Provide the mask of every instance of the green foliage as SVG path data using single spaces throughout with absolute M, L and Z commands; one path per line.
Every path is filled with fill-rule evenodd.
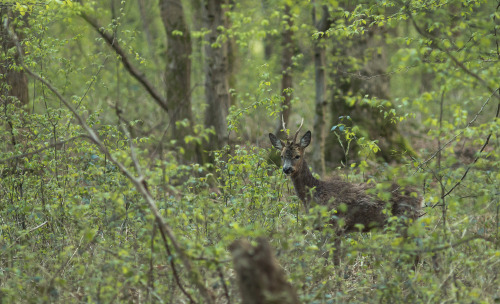
M 278 39 L 284 24 L 278 9 L 266 8 L 266 14 L 252 2 L 240 1 L 226 12 L 231 22 L 216 42 L 234 40 L 242 59 L 228 120 L 232 144 L 212 153 L 212 164 L 185 163 L 180 145 L 166 137 L 165 114 L 152 107 L 138 84 L 122 70 L 120 61 L 77 15 L 82 9 L 112 20 L 104 29 L 118 33 L 118 42 L 156 83 L 161 83 L 162 57 L 155 58 L 144 49 L 145 39 L 133 26 L 140 24 L 137 10 L 124 1 L 113 14 L 98 3 L 88 2 L 83 8 L 73 1 L 48 1 L 44 6 L 27 1 L 10 1 L 15 12 L 28 17 L 24 32 L 25 64 L 57 87 L 98 135 L 111 155 L 137 176 L 143 176 L 148 190 L 194 269 L 189 274 L 171 239 L 164 240 L 144 196 L 124 174 L 91 140 L 69 111 L 65 109 L 47 87 L 32 80 L 31 105 L 29 111 L 20 107 L 13 97 L 0 106 L 0 301 L 28 303 L 189 302 L 185 292 L 201 304 L 204 300 L 193 282 L 199 281 L 213 292 L 217 302 L 240 301 L 228 247 L 236 238 L 265 236 L 270 239 L 280 262 L 303 303 L 381 302 L 386 303 L 432 303 L 436 302 L 493 303 L 500 298 L 499 202 L 500 162 L 498 143 L 500 120 L 494 116 L 498 102 L 497 13 L 494 2 L 482 1 L 410 1 L 406 3 L 381 1 L 348 7 L 345 3 L 325 1 L 336 20 L 323 36 L 350 44 L 370 28 L 387 26 L 397 30 L 387 36 L 391 50 L 391 89 L 396 98 L 383 100 L 359 94 L 350 95 L 346 102 L 368 104 L 383 111 L 385 121 L 407 123 L 408 133 L 413 134 L 420 156 L 401 166 L 374 164 L 379 143 L 345 117 L 332 128 L 347 157 L 352 141 L 361 146 L 361 160 L 352 164 L 346 159 L 341 173 L 353 181 L 376 183 L 373 192 L 386 200 L 391 182 L 418 186 L 425 199 L 425 214 L 401 233 L 400 220 L 391 216 L 386 230 L 365 234 L 350 234 L 341 239 L 341 249 L 334 246 L 335 229 L 327 223 L 347 206 L 332 210 L 317 205 L 306 213 L 291 184 L 268 159 L 269 151 L 254 143 L 272 129 L 281 107 L 279 55 L 262 60 L 263 37 Z M 298 48 L 293 69 L 295 78 L 293 107 L 307 118 L 314 114 L 307 100 L 312 96 L 311 55 L 304 50 L 316 36 L 309 20 L 311 3 L 286 1 L 291 7 Z M 203 148 L 212 130 L 193 123 L 194 133 L 184 137 L 185 143 L 194 143 Z M 203 104 L 198 89 L 193 89 L 193 109 L 196 117 L 202 117 Z M 353 70 L 363 65 L 357 59 L 331 57 L 333 62 L 352 61 Z M 342 266 L 334 266 L 330 257 L 341 251 Z M 164 42 L 156 36 L 154 43 L 160 50 Z M 418 86 L 428 78 L 432 79 L 429 86 Z M 12 48 L 5 57 L 13 58 L 16 52 Z M 192 37 L 204 37 L 202 29 Z M 180 127 L 192 123 L 179 120 Z M 279 7 L 283 1 L 270 1 Z

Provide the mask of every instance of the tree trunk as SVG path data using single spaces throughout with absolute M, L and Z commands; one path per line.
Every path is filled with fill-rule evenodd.
M 0 96 L 2 99 L 1 103 L 11 103 L 15 100 L 19 101 L 21 106 L 26 106 L 29 102 L 28 78 L 24 72 L 18 68 L 19 66 L 19 56 L 17 52 L 8 53 L 9 49 L 14 48 L 15 44 L 9 35 L 8 30 L 4 25 L 4 18 L 9 18 L 9 23 L 14 29 L 21 40 L 23 38 L 20 32 L 13 23 L 14 19 L 13 15 L 9 8 L 6 6 L 4 7 L 0 7 L 0 37 L 1 51 L 3 60 L 0 60 Z
M 186 135 L 192 134 L 193 126 L 193 118 L 191 106 L 191 58 L 192 50 L 190 33 L 185 19 L 181 0 L 160 0 L 161 15 L 167 36 L 167 49 L 166 53 L 167 61 L 165 80 L 166 88 L 167 103 L 169 110 L 169 115 L 173 136 L 185 150 L 187 154 L 187 160 L 193 156 L 193 146 L 185 144 L 184 139 Z
M 280 138 L 284 138 L 285 134 L 281 131 L 283 121 L 288 126 L 291 109 L 291 99 L 292 97 L 290 89 L 292 89 L 292 65 L 293 63 L 292 58 L 294 53 L 293 36 L 293 20 L 290 11 L 290 6 L 285 4 L 283 20 L 286 20 L 286 24 L 283 30 L 282 37 L 282 71 L 281 92 L 283 99 L 281 107 L 282 109 L 277 125 L 275 134 Z
M 205 50 L 205 96 L 208 106 L 206 110 L 205 121 L 205 126 L 214 128 L 215 134 L 210 137 L 209 150 L 219 149 L 227 143 L 227 118 L 230 102 L 229 88 L 228 81 L 229 77 L 228 68 L 228 52 L 227 43 L 217 39 L 221 33 L 219 27 L 225 27 L 225 22 L 224 11 L 222 6 L 226 2 L 223 0 L 206 0 L 203 5 L 204 25 L 210 31 L 205 37 L 206 41 Z
M 388 111 L 394 106 L 388 103 L 380 107 L 376 107 L 358 102 L 352 106 L 346 103 L 347 97 L 354 96 L 376 98 L 381 101 L 390 100 L 390 76 L 386 74 L 388 63 L 387 48 L 384 37 L 387 33 L 387 29 L 372 28 L 366 31 L 365 35 L 352 41 L 339 41 L 333 51 L 336 58 L 344 58 L 342 62 L 338 63 L 336 68 L 332 69 L 332 77 L 335 87 L 333 91 L 331 109 L 333 117 L 350 116 L 353 125 L 358 126 L 363 134 L 357 135 L 367 137 L 371 140 L 377 140 L 381 151 L 376 155 L 388 162 L 401 160 L 401 154 L 395 154 L 394 151 L 404 151 L 411 156 L 415 154 L 399 131 L 396 124 L 385 118 L 382 110 Z M 335 141 L 334 145 L 328 147 L 329 154 L 327 158 L 336 163 L 344 161 L 346 157 L 339 144 Z M 348 157 L 349 160 L 357 160 L 359 148 L 354 141 L 351 145 Z M 354 58 L 362 68 L 353 69 L 349 57 Z
M 316 171 L 320 171 L 324 176 L 325 172 L 325 133 L 326 119 L 325 115 L 327 102 L 326 101 L 326 51 L 322 37 L 318 37 L 314 42 L 315 83 L 315 112 L 314 119 L 312 149 L 313 153 L 312 158 L 312 166 Z M 318 31 L 325 32 L 330 26 L 328 7 L 324 4 L 322 7 L 322 17 L 320 21 L 316 23 L 316 8 L 313 6 L 312 17 L 313 21 Z
M 293 286 L 288 282 L 284 271 L 279 264 L 274 255 L 268 241 L 263 238 L 259 238 L 255 247 L 247 240 L 241 239 L 234 242 L 229 248 L 232 254 L 234 268 L 236 272 L 238 281 L 239 288 L 243 304 L 264 304 L 281 303 L 296 304 L 300 303 L 299 299 Z
M 22 31 L 17 30 L 14 17 L 8 6 L 0 7 L 0 103 L 3 107 L 5 117 L 11 137 L 11 143 L 14 147 L 17 143 L 14 130 L 15 126 L 8 112 L 8 105 L 13 103 L 22 107 L 27 111 L 30 110 L 26 107 L 29 103 L 28 77 L 20 68 L 19 59 L 19 55 L 17 51 L 13 52 L 9 52 L 10 49 L 15 48 L 15 43 L 9 34 L 9 30 L 4 21 L 8 18 L 8 24 L 16 33 L 19 39 L 23 40 Z M 27 14 L 24 19 L 25 23 L 27 19 Z M 23 19 L 19 15 L 18 18 Z

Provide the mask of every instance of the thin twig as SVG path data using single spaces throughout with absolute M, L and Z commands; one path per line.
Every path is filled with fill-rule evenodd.
M 168 255 L 167 260 L 169 260 L 169 262 L 171 266 L 173 275 L 176 282 L 178 286 L 184 295 L 189 299 L 190 303 L 196 303 L 192 297 L 185 289 L 182 283 L 174 262 L 174 258 L 168 245 L 168 242 L 164 233 L 160 230 L 162 238 L 164 242 L 164 245 Z
M 100 26 L 97 21 L 92 18 L 86 14 L 82 12 L 80 15 L 88 24 L 98 32 L 101 36 L 113 49 L 117 55 L 119 55 L 122 62 L 125 68 L 146 90 L 153 98 L 160 107 L 167 112 L 169 111 L 166 100 L 146 78 L 144 74 L 136 68 L 128 58 L 126 53 L 114 39 L 113 35 L 108 34 L 105 30 L 105 28 Z
M 492 135 L 492 133 L 490 133 L 487 137 L 485 142 L 481 148 L 479 152 L 477 157 L 474 160 L 472 164 L 468 166 L 465 172 L 462 176 L 458 182 L 456 182 L 454 186 L 441 197 L 443 198 L 449 195 L 455 188 L 461 184 L 461 183 L 466 177 L 469 171 L 472 167 L 479 159 L 482 153 L 488 144 L 490 139 Z
M 13 156 L 5 159 L 0 160 L 0 164 L 1 164 L 17 159 L 31 156 L 35 154 L 37 154 L 45 150 L 56 146 L 61 145 L 79 138 L 85 138 L 90 139 L 89 135 L 81 134 L 76 136 L 75 136 L 66 140 L 56 142 L 51 144 L 47 144 L 47 145 L 34 151 L 25 153 L 18 155 Z
M 466 73 L 474 78 L 483 86 L 489 90 L 487 91 L 493 92 L 493 94 L 496 98 L 500 99 L 500 95 L 497 93 L 498 89 L 494 90 L 486 81 L 477 74 L 470 70 L 460 61 L 446 48 L 441 47 L 436 41 L 433 36 L 430 35 L 421 29 L 416 22 L 412 14 L 408 8 L 407 14 L 411 21 L 414 27 L 420 35 L 433 41 L 433 46 L 439 50 L 445 53 L 452 61 Z
M 217 264 L 217 272 L 222 284 L 224 291 L 225 296 L 227 300 L 227 303 L 230 304 L 232 303 L 231 300 L 226 282 L 225 281 L 224 275 L 220 266 L 220 264 Z
M 396 247 L 390 248 L 391 251 L 406 253 L 413 253 L 417 254 L 422 253 L 433 253 L 445 250 L 468 243 L 471 241 L 478 239 L 481 239 L 494 244 L 496 244 L 500 241 L 492 238 L 476 234 L 469 237 L 453 243 L 430 248 L 416 249 L 407 249 Z M 366 252 L 379 250 L 381 248 L 374 247 L 361 247 L 359 248 L 352 248 L 352 251 Z M 384 248 L 385 251 L 388 248 Z
M 480 109 L 475 115 L 471 121 L 457 134 L 444 144 L 427 159 L 419 164 L 419 165 L 416 170 L 417 171 L 420 169 L 427 163 L 433 159 L 445 148 L 458 137 L 462 135 L 466 129 L 470 127 L 477 119 L 481 113 L 482 113 L 486 106 L 489 102 L 491 98 L 499 89 L 496 89 L 487 99 L 483 104 Z M 498 117 L 498 109 L 497 112 L 497 116 L 495 117 Z
M 164 220 L 151 194 L 148 189 L 145 178 L 137 178 L 126 168 L 124 164 L 120 162 L 112 155 L 94 131 L 78 113 L 72 105 L 61 94 L 52 84 L 27 67 L 25 63 L 22 49 L 16 34 L 8 26 L 9 33 L 16 45 L 21 65 L 26 72 L 34 78 L 42 83 L 53 92 L 56 96 L 73 114 L 82 128 L 86 131 L 89 137 L 99 149 L 112 163 L 116 165 L 119 169 L 132 183 L 138 192 L 143 196 L 155 218 L 159 226 L 161 233 L 166 235 L 170 240 L 188 273 L 188 276 L 200 292 L 206 303 L 213 303 L 214 301 L 211 293 L 200 279 L 198 273 L 193 267 L 191 263 L 177 239 L 172 228 Z
M 5 250 L 4 248 L 0 254 L 4 254 L 5 253 L 11 248 L 24 236 L 44 226 L 49 222 L 47 221 L 45 221 L 45 222 L 33 228 L 32 228 L 24 234 L 23 234 L 15 239 Z

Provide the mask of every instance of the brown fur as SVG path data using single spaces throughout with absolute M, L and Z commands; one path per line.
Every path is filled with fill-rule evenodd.
M 337 216 L 344 219 L 345 224 L 341 229 L 337 228 L 337 236 L 350 232 L 359 231 L 355 224 L 363 224 L 363 232 L 367 232 L 374 228 L 382 227 L 387 224 L 388 214 L 383 212 L 387 205 L 394 216 L 403 217 L 415 220 L 419 215 L 421 208 L 421 199 L 414 189 L 410 187 L 403 189 L 394 183 L 390 190 L 392 195 L 388 203 L 367 192 L 372 186 L 365 184 L 357 184 L 348 182 L 338 177 L 333 178 L 327 181 L 318 180 L 312 174 L 304 157 L 304 150 L 310 144 L 311 132 L 307 131 L 298 144 L 293 141 L 282 142 L 275 135 L 269 134 L 271 142 L 276 149 L 280 150 L 283 163 L 283 171 L 291 177 L 297 195 L 301 200 L 308 211 L 311 202 L 327 206 L 332 210 L 337 210 Z M 345 204 L 347 209 L 343 214 L 339 209 L 340 204 Z M 337 225 L 336 221 L 331 220 L 331 224 Z

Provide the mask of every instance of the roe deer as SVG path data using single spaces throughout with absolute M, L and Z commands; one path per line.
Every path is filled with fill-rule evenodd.
M 297 144 L 296 142 L 297 136 L 303 124 L 303 120 L 292 141 L 288 137 L 286 143 L 270 132 L 269 137 L 273 146 L 280 151 L 283 165 L 283 172 L 291 178 L 297 195 L 303 203 L 307 213 L 310 206 L 311 200 L 332 210 L 337 210 L 337 217 L 345 219 L 343 227 L 339 227 L 334 219 L 329 222 L 335 226 L 337 236 L 335 240 L 336 250 L 339 250 L 340 236 L 346 233 L 360 231 L 357 224 L 362 224 L 361 232 L 367 232 L 374 228 L 382 227 L 387 224 L 388 214 L 384 210 L 388 204 L 392 215 L 415 220 L 419 215 L 422 200 L 415 190 L 409 187 L 403 189 L 394 183 L 390 189 L 392 196 L 387 203 L 365 191 L 373 187 L 367 184 L 356 184 L 345 181 L 338 177 L 325 181 L 316 179 L 311 172 L 304 157 L 304 151 L 311 141 L 311 132 L 307 131 Z M 334 264 L 339 265 L 339 256 L 335 253 Z M 342 203 L 348 208 L 343 212 L 338 208 Z M 282 128 L 286 131 L 284 122 Z

